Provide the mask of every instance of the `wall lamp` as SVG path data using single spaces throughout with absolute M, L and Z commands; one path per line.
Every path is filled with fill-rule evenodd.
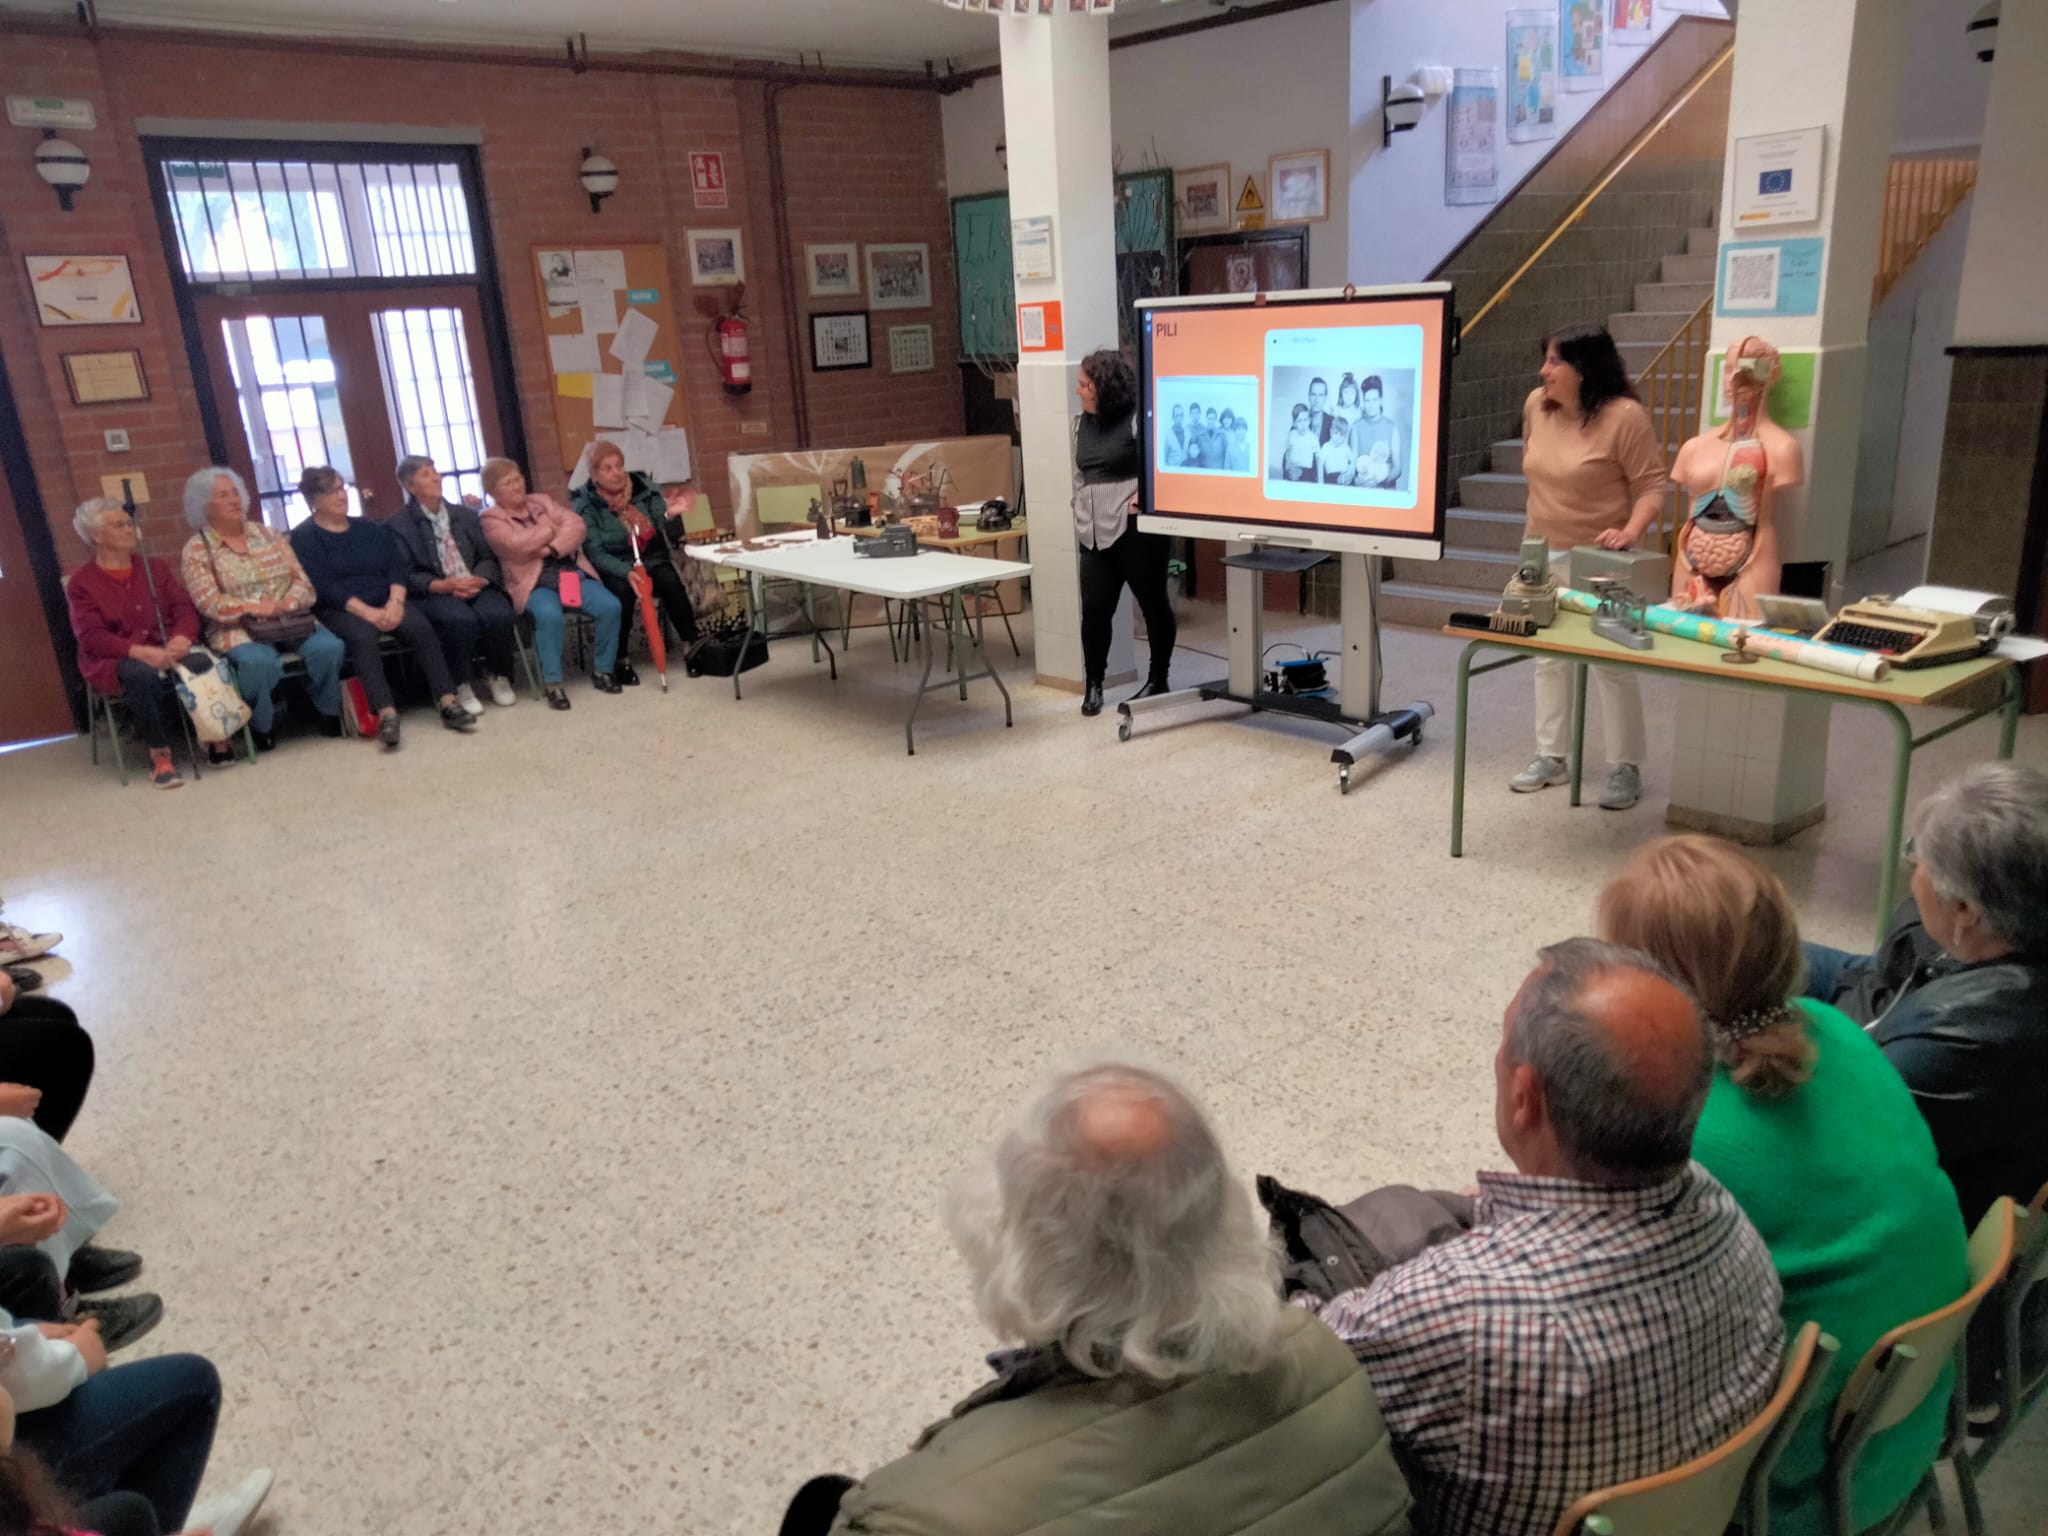
M 1995 44 L 2001 9 L 2000 0 L 1989 0 L 1974 13 L 1966 28 L 1966 36 L 1980 61 L 1990 63 L 1995 55 Z
M 588 195 L 593 213 L 600 212 L 604 200 L 616 192 L 620 178 L 616 165 L 607 158 L 593 153 L 589 148 L 584 147 L 578 178 Z
M 45 128 L 43 140 L 36 148 L 34 157 L 37 172 L 55 191 L 62 209 L 67 212 L 72 210 L 74 193 L 88 182 L 91 171 L 89 159 L 78 146 L 55 136 L 54 130 Z
M 1412 82 L 1394 86 L 1390 75 L 1383 75 L 1382 94 L 1383 124 L 1383 148 L 1391 146 L 1393 134 L 1414 129 L 1425 114 L 1426 100 L 1424 91 Z

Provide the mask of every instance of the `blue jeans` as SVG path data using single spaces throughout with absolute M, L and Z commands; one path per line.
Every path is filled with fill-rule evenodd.
M 16 1446 L 33 1453 L 69 1497 L 83 1501 L 116 1491 L 136 1492 L 150 1501 L 163 1531 L 181 1531 L 207 1466 L 221 1401 L 221 1384 L 213 1364 L 198 1355 L 176 1354 L 107 1368 L 81 1385 L 60 1403 L 18 1417 Z
M 1802 945 L 1807 969 L 1805 996 L 1831 1004 L 1851 982 L 1851 969 L 1867 962 L 1870 957 L 1808 942 Z
M 542 677 L 547 686 L 559 685 L 563 681 L 562 658 L 566 621 L 557 590 L 537 585 L 527 599 L 526 611 L 533 619 Z M 623 609 L 618 599 L 595 579 L 585 576 L 582 581 L 581 611 L 591 617 L 596 627 L 594 669 L 601 674 L 610 674 L 616 665 Z
M 273 729 L 275 714 L 273 692 L 283 677 L 283 663 L 278 647 L 252 641 L 226 651 L 226 658 L 232 663 L 238 690 L 252 708 L 254 730 L 267 733 Z M 305 664 L 311 697 L 318 712 L 327 718 L 340 715 L 340 668 L 347 649 L 343 641 L 324 626 L 317 626 L 311 636 L 284 649 L 295 650 Z

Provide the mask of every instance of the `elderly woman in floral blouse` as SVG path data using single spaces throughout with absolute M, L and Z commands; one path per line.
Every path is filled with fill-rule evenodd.
M 239 690 L 253 708 L 252 731 L 260 751 L 275 747 L 274 691 L 283 676 L 282 652 L 295 651 L 305 663 L 310 690 L 325 736 L 340 736 L 340 669 L 346 648 L 341 638 L 311 619 L 315 591 L 288 540 L 247 517 L 249 501 L 246 485 L 234 470 L 212 465 L 196 472 L 186 482 L 183 499 L 186 520 L 196 531 L 184 548 L 181 574 L 195 604 L 206 620 L 208 645 L 231 661 Z M 311 631 L 295 637 L 274 634 L 258 640 L 245 621 L 304 615 Z

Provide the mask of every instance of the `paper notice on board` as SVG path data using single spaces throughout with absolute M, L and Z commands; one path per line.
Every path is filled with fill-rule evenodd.
M 656 464 L 653 474 L 658 483 L 669 484 L 690 480 L 691 476 L 690 453 L 686 430 L 676 426 L 663 426 L 656 437 Z
M 556 374 L 557 394 L 564 398 L 592 399 L 594 375 L 588 371 Z
M 596 337 L 581 333 L 563 335 L 549 335 L 548 340 L 552 371 L 558 375 L 581 373 L 594 373 L 600 370 L 602 365 Z
M 618 323 L 618 305 L 616 293 L 608 289 L 592 288 L 583 292 L 577 307 L 583 332 L 591 336 L 615 333 Z
M 551 307 L 572 305 L 576 299 L 576 280 L 572 253 L 566 250 L 543 250 L 536 254 L 542 273 L 546 303 Z
M 630 427 L 602 433 L 601 440 L 615 444 L 622 452 L 627 470 L 653 475 L 656 469 L 657 453 L 657 437 L 654 433 Z
M 568 489 L 572 492 L 578 489 L 589 479 L 592 461 L 596 446 L 595 442 L 586 442 L 581 453 L 571 471 L 568 481 Z
M 630 371 L 622 377 L 623 386 L 622 409 L 625 420 L 633 424 L 648 425 L 647 382 L 644 374 L 636 371 Z
M 637 381 L 629 378 L 626 385 L 628 421 L 644 425 L 652 431 L 664 422 L 674 390 L 660 381 L 643 378 Z M 639 386 L 636 410 L 635 390 L 636 381 Z
M 613 357 L 617 359 L 629 370 L 639 370 L 644 362 L 658 331 L 658 324 L 640 310 L 628 308 L 621 319 L 617 332 L 608 350 Z
M 593 425 L 597 427 L 622 427 L 627 423 L 623 405 L 623 387 L 626 381 L 620 375 L 599 374 L 592 376 Z
M 625 256 L 621 249 L 605 250 L 577 250 L 574 255 L 574 269 L 579 282 L 601 283 L 608 289 L 623 289 L 628 286 Z

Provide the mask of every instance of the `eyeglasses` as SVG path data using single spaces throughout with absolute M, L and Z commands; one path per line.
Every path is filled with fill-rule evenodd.
M 1901 845 L 1901 858 L 1910 863 L 1917 863 L 1919 859 L 1915 840 L 1912 836 L 1908 836 Z

